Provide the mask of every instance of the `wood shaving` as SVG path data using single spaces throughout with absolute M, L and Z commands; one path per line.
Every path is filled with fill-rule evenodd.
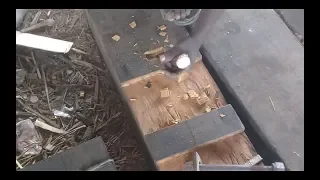
M 199 105 L 203 105 L 204 104 L 210 100 L 206 94 L 204 92 L 202 95 L 197 98 L 197 102 Z
M 183 97 L 184 100 L 188 100 L 189 99 L 189 95 L 188 94 L 184 94 Z
M 168 34 L 165 32 L 160 32 L 159 35 L 164 37 L 165 36 Z
M 134 21 L 129 24 L 129 25 L 131 28 L 135 28 L 136 26 L 136 22 Z
M 190 90 L 187 92 L 190 98 L 198 98 L 199 96 L 194 90 Z
M 166 25 L 160 25 L 162 26 L 157 26 L 158 30 L 163 31 L 167 28 Z
M 161 98 L 165 98 L 170 96 L 171 92 L 168 88 L 165 88 L 160 91 L 161 95 Z
M 119 41 L 121 37 L 120 36 L 116 34 L 117 35 L 112 36 L 112 39 L 115 41 Z
M 226 116 L 224 114 L 220 114 L 221 119 L 222 118 Z
M 181 72 L 178 76 L 177 81 L 179 83 L 185 80 L 189 77 L 189 73 L 186 71 Z

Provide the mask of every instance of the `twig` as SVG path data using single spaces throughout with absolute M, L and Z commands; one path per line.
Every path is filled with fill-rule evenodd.
M 269 95 L 269 99 L 271 103 L 274 110 L 275 111 L 276 110 L 273 102 L 270 96 Z
M 57 128 L 59 128 L 57 124 L 53 123 L 52 120 L 51 120 L 48 118 L 44 116 L 37 112 L 27 105 L 24 104 L 21 100 L 17 99 L 16 99 L 23 107 L 23 108 L 27 110 L 36 116 L 37 116 L 48 123 L 49 124 Z
M 37 119 L 34 123 L 34 125 L 43 129 L 56 133 L 61 134 L 63 134 L 68 133 L 66 131 L 53 127 L 45 123 L 40 121 Z
M 70 60 L 74 63 L 76 63 L 80 65 L 85 66 L 92 69 L 96 69 L 102 72 L 106 72 L 104 70 L 88 62 L 78 60 L 74 59 L 72 59 Z
M 33 52 L 31 52 L 31 55 L 35 66 L 37 71 L 38 78 L 41 79 L 41 76 L 40 71 L 36 62 Z
M 71 48 L 71 50 L 75 51 L 74 52 L 86 55 L 90 55 L 89 54 L 81 50 L 75 48 Z
M 35 16 L 31 23 L 30 22 L 30 26 L 31 26 L 35 25 L 38 21 L 41 14 L 41 11 L 38 11 L 35 15 Z
M 44 71 L 44 69 L 45 68 L 41 67 L 43 78 L 45 86 L 45 90 L 48 104 L 49 110 L 52 111 L 50 104 L 49 96 L 48 89 L 47 85 L 46 78 Z
M 95 97 L 94 101 L 95 99 L 95 104 L 99 103 L 98 102 L 99 94 L 99 80 L 98 75 L 96 75 L 95 90 L 95 94 L 94 99 Z
M 45 20 L 41 22 L 31 26 L 27 28 L 21 30 L 22 33 L 25 33 L 39 28 L 47 26 L 53 26 L 55 22 L 54 19 L 48 19 L 46 20 Z
M 18 161 L 17 159 L 16 162 L 16 163 L 21 170 L 23 168 L 19 162 Z

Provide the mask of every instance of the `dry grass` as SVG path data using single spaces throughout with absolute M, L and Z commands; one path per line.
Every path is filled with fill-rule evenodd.
M 33 10 L 27 14 L 24 22 L 21 28 L 25 28 L 29 26 L 34 17 L 37 12 L 42 12 L 37 22 L 51 18 L 55 20 L 54 26 L 37 29 L 28 33 L 31 33 L 59 39 L 74 42 L 74 47 L 80 51 L 72 51 L 65 55 L 18 47 L 17 46 L 16 69 L 22 69 L 26 71 L 27 75 L 24 82 L 16 87 L 16 94 L 21 103 L 17 105 L 17 121 L 23 119 L 30 118 L 34 121 L 38 115 L 31 114 L 30 110 L 40 114 L 57 124 L 60 128 L 70 132 L 64 135 L 60 135 L 39 129 L 38 130 L 43 138 L 43 146 L 49 143 L 54 146 L 53 150 L 43 150 L 39 155 L 33 156 L 25 156 L 18 152 L 17 159 L 23 167 L 63 151 L 89 139 L 100 136 L 104 139 L 107 148 L 116 165 L 119 170 L 146 170 L 145 162 L 135 139 L 130 131 L 127 114 L 124 110 L 122 103 L 98 50 L 97 46 L 89 28 L 83 9 L 63 10 L 47 9 L 49 10 Z M 59 109 L 64 105 L 76 109 L 70 113 L 71 118 L 55 117 L 50 109 Z M 37 96 L 39 102 L 33 103 L 28 100 L 32 96 Z M 79 94 L 84 93 L 84 98 Z M 36 63 L 32 62 L 34 57 Z M 40 72 L 41 79 L 38 78 Z M 29 110 L 24 107 L 28 106 Z

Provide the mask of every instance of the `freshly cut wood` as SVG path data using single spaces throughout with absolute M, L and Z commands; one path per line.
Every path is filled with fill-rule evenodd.
M 129 101 L 128 102 L 135 115 L 137 121 L 143 134 L 147 136 L 152 133 L 163 130 L 172 126 L 179 125 L 185 121 L 206 113 L 206 109 L 210 108 L 210 114 L 218 108 L 228 105 L 216 84 L 207 70 L 201 60 L 197 60 L 189 72 L 189 76 L 180 83 L 175 79 L 168 78 L 163 71 L 159 70 L 122 83 L 123 90 L 128 99 L 134 96 L 137 100 L 133 102 Z M 182 170 L 186 162 L 192 160 L 193 153 L 196 149 L 201 158 L 205 162 L 220 164 L 244 164 L 257 154 L 245 134 L 245 132 L 223 140 L 186 151 L 158 161 L 157 164 L 161 170 Z M 201 106 L 196 101 L 199 96 L 205 93 L 210 100 Z M 160 91 L 165 88 L 170 89 L 171 93 L 170 97 L 166 98 L 161 98 Z M 146 83 L 151 83 L 150 88 L 145 88 Z M 193 98 L 189 97 L 189 92 Z M 168 104 L 172 105 L 169 108 Z

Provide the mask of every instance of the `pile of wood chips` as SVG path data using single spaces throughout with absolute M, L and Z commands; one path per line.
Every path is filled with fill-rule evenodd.
M 104 64 L 90 30 L 83 10 L 79 9 L 67 10 L 60 10 L 49 9 L 45 10 L 32 10 L 27 15 L 20 30 L 49 19 L 53 19 L 55 24 L 31 30 L 28 33 L 74 42 L 73 49 L 67 54 L 61 54 L 37 50 L 29 48 L 17 47 L 16 56 L 16 69 L 17 73 L 16 98 L 17 103 L 16 110 L 16 119 L 17 123 L 28 119 L 34 123 L 41 138 L 41 152 L 33 155 L 26 155 L 27 151 L 23 152 L 17 150 L 16 162 L 17 164 L 17 169 L 34 163 L 40 160 L 47 158 L 97 136 L 102 136 L 109 152 L 119 170 L 147 170 L 143 156 L 140 151 L 132 133 L 122 103 L 113 83 L 111 77 Z

